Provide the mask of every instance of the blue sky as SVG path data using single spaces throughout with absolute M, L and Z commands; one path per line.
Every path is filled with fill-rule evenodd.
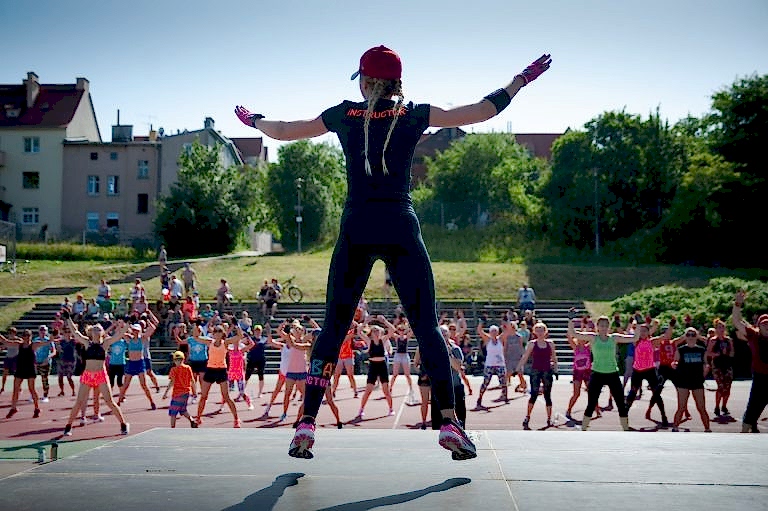
M 313 117 L 344 99 L 359 99 L 358 83 L 348 80 L 365 49 L 382 43 L 396 50 L 403 59 L 405 99 L 447 107 L 472 102 L 510 81 L 515 74 L 544 52 L 552 53 L 553 68 L 523 91 L 499 117 L 467 129 L 478 131 L 557 132 L 579 127 L 606 110 L 622 109 L 645 116 L 657 108 L 672 123 L 689 114 L 700 116 L 710 108 L 710 95 L 742 76 L 768 73 L 768 4 L 765 0 L 699 1 L 652 0 L 641 2 L 539 0 L 525 4 L 508 0 L 443 1 L 393 0 L 371 6 L 371 2 L 293 0 L 271 1 L 131 1 L 37 0 L 33 9 L 24 2 L 0 2 L 0 19 L 4 20 L 0 38 L 0 84 L 20 83 L 28 71 L 36 71 L 42 83 L 74 83 L 76 76 L 88 77 L 102 135 L 107 142 L 119 108 L 122 124 L 134 124 L 134 134 L 146 134 L 150 124 L 167 132 L 201 128 L 204 116 L 214 117 L 216 127 L 229 137 L 260 135 L 239 123 L 231 110 L 239 103 L 279 121 Z M 278 142 L 266 139 L 274 161 Z

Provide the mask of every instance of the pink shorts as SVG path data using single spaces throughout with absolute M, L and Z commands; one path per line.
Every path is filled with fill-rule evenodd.
M 80 377 L 81 384 L 94 388 L 98 387 L 102 384 L 106 384 L 108 381 L 107 371 L 103 369 L 98 371 L 84 371 Z

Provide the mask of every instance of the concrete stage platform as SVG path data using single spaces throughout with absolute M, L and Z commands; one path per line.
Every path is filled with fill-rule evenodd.
M 318 430 L 314 460 L 297 460 L 286 456 L 292 431 L 268 429 L 154 429 L 0 480 L 0 509 L 17 511 L 100 510 L 216 511 L 391 510 L 549 510 L 562 509 L 651 510 L 768 509 L 768 439 L 763 435 L 716 435 L 701 433 L 644 434 L 616 432 L 570 432 L 554 435 L 543 432 L 473 431 L 480 454 L 476 460 L 454 462 L 437 444 L 437 432 L 397 430 Z

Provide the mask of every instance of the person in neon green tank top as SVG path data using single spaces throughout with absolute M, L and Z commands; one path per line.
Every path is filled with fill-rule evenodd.
M 588 388 L 588 400 L 582 424 L 582 430 L 586 431 L 589 426 L 592 414 L 597 406 L 599 396 L 604 386 L 608 386 L 616 404 L 623 430 L 629 430 L 628 417 L 628 410 L 625 404 L 618 366 L 616 360 L 616 345 L 635 342 L 638 336 L 617 333 L 609 334 L 609 318 L 605 316 L 599 317 L 596 324 L 598 332 L 578 332 L 574 329 L 573 320 L 575 310 L 571 308 L 569 312 L 568 331 L 568 336 L 586 342 L 592 354 L 592 372 Z

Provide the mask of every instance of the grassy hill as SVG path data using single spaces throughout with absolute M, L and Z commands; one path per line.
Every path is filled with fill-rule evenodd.
M 567 264 L 458 262 L 438 261 L 433 264 L 438 297 L 442 299 L 473 299 L 481 301 L 514 300 L 521 283 L 528 283 L 542 299 L 583 299 L 594 313 L 606 313 L 607 302 L 625 294 L 642 289 L 667 284 L 675 284 L 687 287 L 701 287 L 712 277 L 733 276 L 749 279 L 768 279 L 768 270 L 707 268 L 663 265 L 642 266 Z M 304 293 L 304 301 L 324 301 L 330 251 L 326 250 L 307 254 L 257 257 L 235 257 L 192 261 L 199 276 L 199 288 L 203 299 L 212 299 L 222 277 L 228 280 L 237 299 L 254 300 L 263 280 L 275 277 L 282 281 L 293 275 Z M 29 296 L 46 287 L 83 287 L 85 297 L 94 297 L 100 278 L 119 279 L 143 268 L 145 264 L 129 264 L 102 262 L 34 261 L 20 266 L 20 272 L 15 275 L 0 272 L 0 296 Z M 10 322 L 38 302 L 63 300 L 62 294 L 47 296 L 34 296 L 0 308 L 0 329 L 5 329 Z M 384 265 L 377 261 L 366 289 L 368 298 L 383 297 Z M 150 298 L 160 298 L 160 284 L 158 276 L 144 281 Z M 113 285 L 113 295 L 129 294 L 131 284 Z

